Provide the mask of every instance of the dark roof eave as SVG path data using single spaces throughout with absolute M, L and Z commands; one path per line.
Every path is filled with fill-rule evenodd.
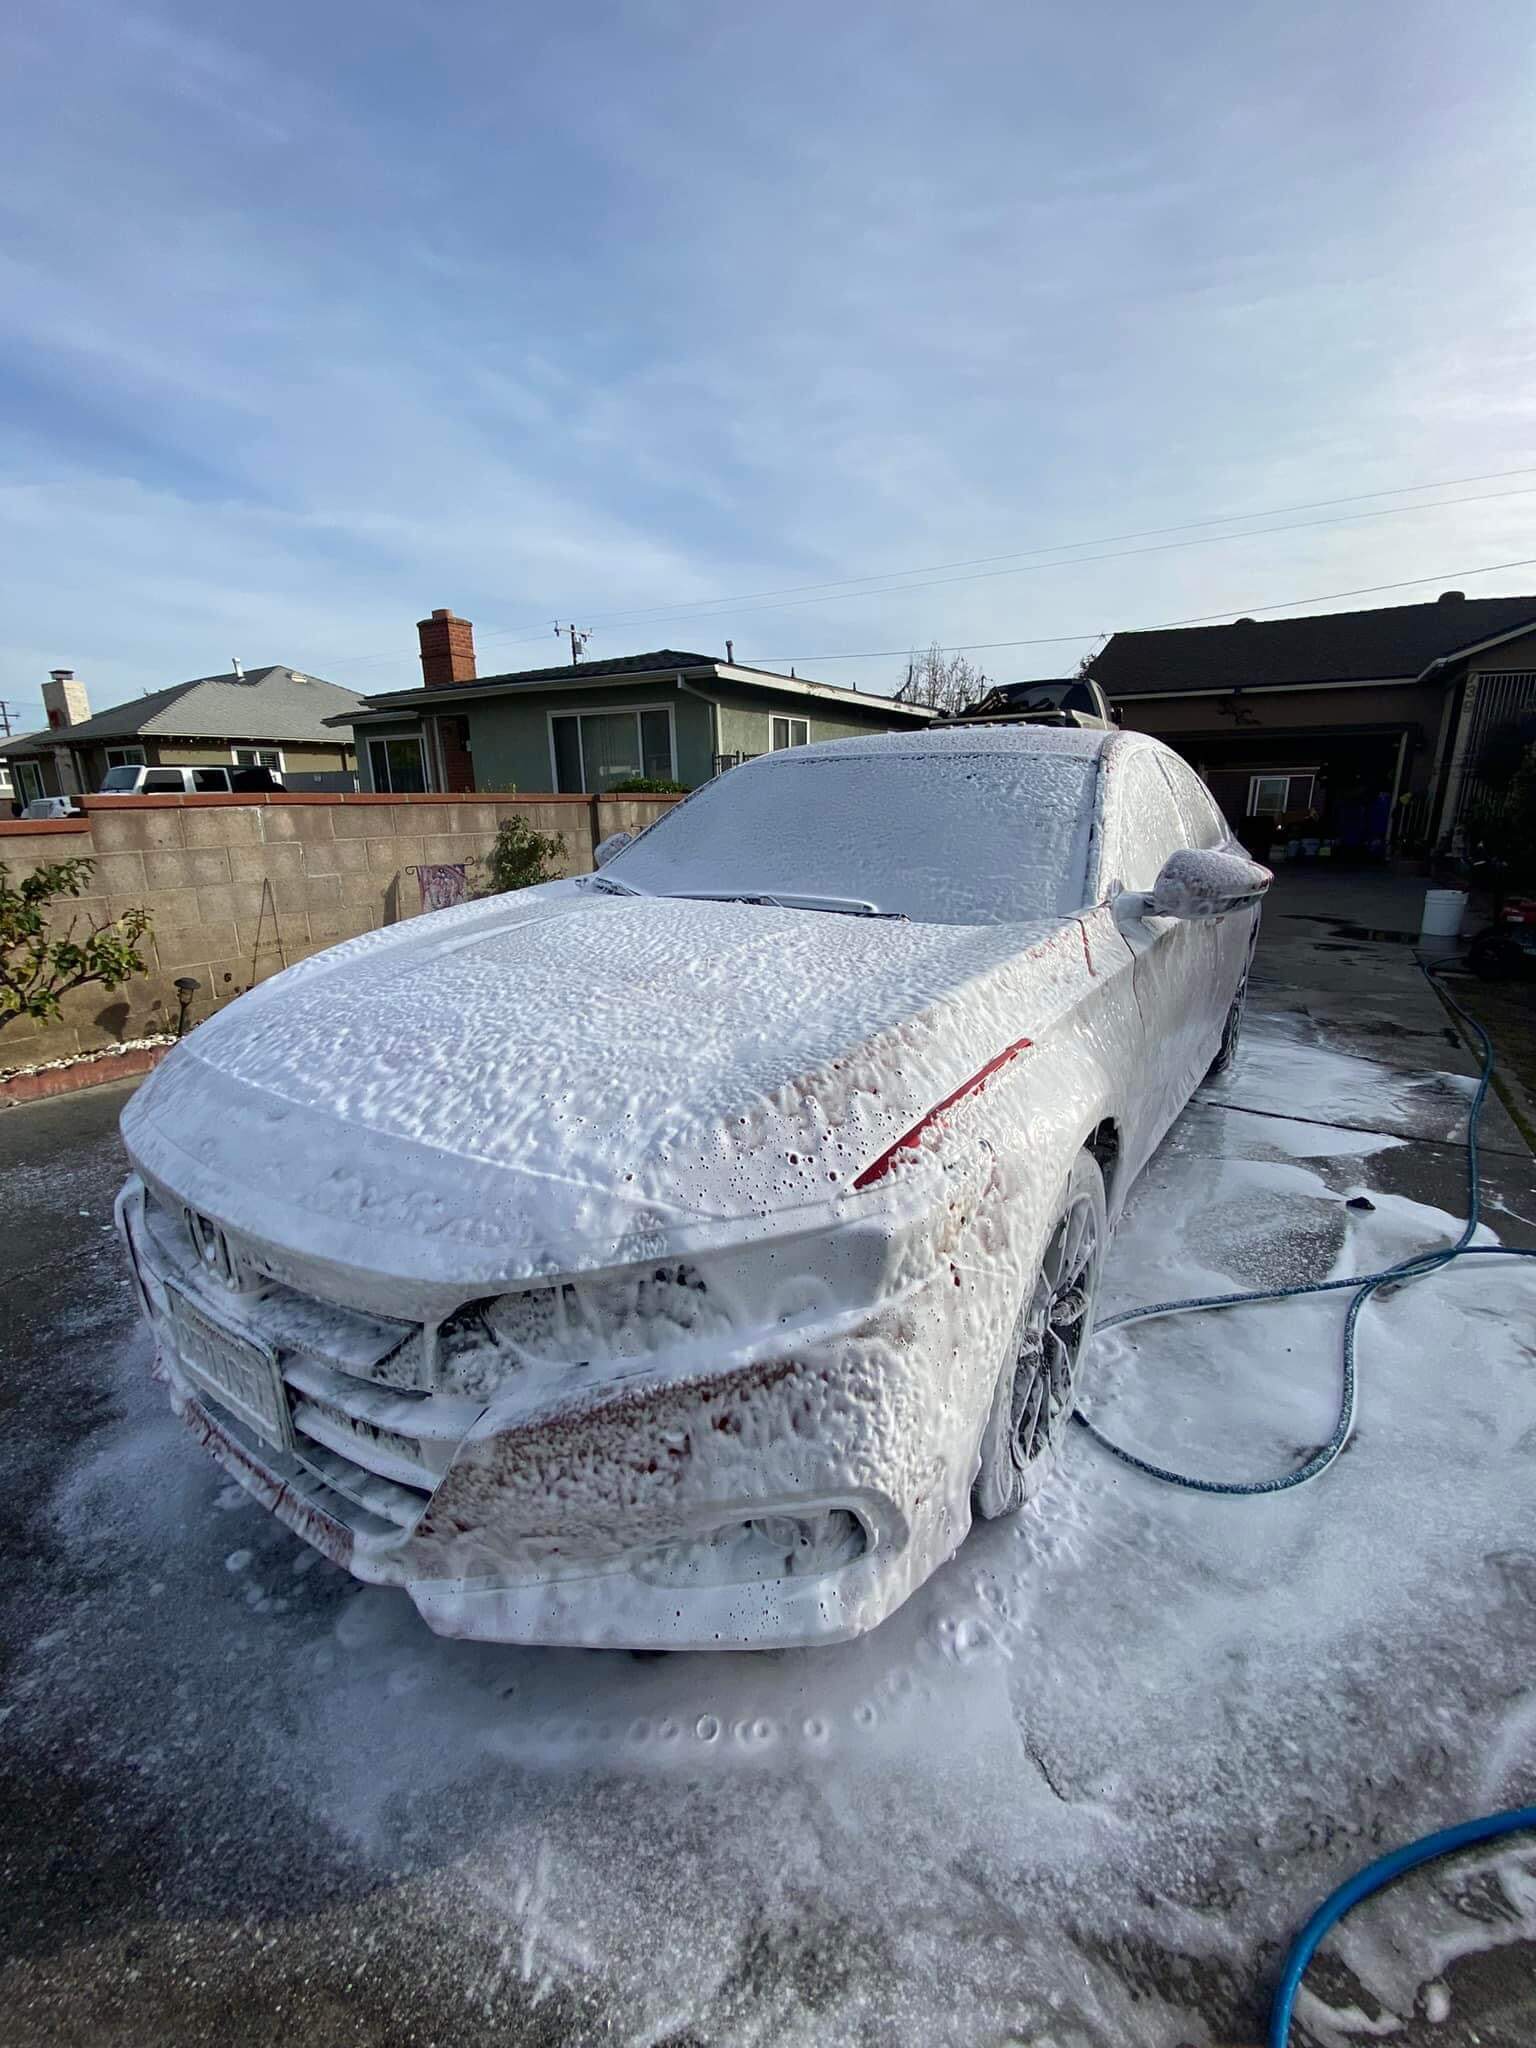
M 530 693 L 576 685 L 588 688 L 617 687 L 658 678 L 670 680 L 678 676 L 714 675 L 714 664 L 702 667 L 682 668 L 675 665 L 643 671 L 605 671 L 594 665 L 590 674 L 521 680 L 512 676 L 478 678 L 470 683 L 433 686 L 369 697 L 363 699 L 364 713 L 406 712 L 447 702 L 459 702 L 481 696 Z
M 710 660 L 691 664 L 671 663 L 644 670 L 606 670 L 596 663 L 587 671 L 477 678 L 474 682 L 429 687 L 365 698 L 358 718 L 411 715 L 442 704 L 577 688 L 614 688 L 656 680 L 686 679 L 757 688 L 812 701 L 819 699 L 836 704 L 891 709 L 917 723 L 929 723 L 934 715 L 929 708 L 899 703 L 876 692 L 860 692 L 810 678 L 789 677 L 777 672 Z

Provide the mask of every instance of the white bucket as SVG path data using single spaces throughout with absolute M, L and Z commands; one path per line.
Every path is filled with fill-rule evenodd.
M 1426 891 L 1420 934 L 1421 938 L 1455 938 L 1460 932 L 1467 901 L 1467 891 L 1452 889 L 1430 890 Z

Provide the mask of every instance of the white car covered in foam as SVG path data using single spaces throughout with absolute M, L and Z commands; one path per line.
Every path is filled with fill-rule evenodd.
M 130 1101 L 122 1125 L 133 1166 L 119 1220 L 172 1403 L 218 1461 L 286 1523 L 365 1581 L 401 1586 L 437 1631 L 523 1643 L 697 1647 L 831 1642 L 878 1624 L 959 1546 L 974 1515 L 1010 1512 L 1036 1491 L 1067 1430 L 1106 1235 L 1134 1177 L 1205 1073 L 1231 1052 L 1266 872 L 1242 855 L 1202 783 L 1175 754 L 1139 735 L 965 725 L 784 751 L 746 763 L 696 793 L 590 875 L 419 917 L 312 957 L 250 992 L 182 1042 Z

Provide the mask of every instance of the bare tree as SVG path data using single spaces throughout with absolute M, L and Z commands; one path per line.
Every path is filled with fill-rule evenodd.
M 940 643 L 933 642 L 924 654 L 913 653 L 907 659 L 905 679 L 895 693 L 897 700 L 951 712 L 957 711 L 980 696 L 986 687 L 987 680 L 983 672 L 960 654 L 947 655 Z

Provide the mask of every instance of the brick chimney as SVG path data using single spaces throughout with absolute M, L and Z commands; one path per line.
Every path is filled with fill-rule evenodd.
M 438 609 L 417 624 L 423 680 L 426 687 L 447 687 L 474 680 L 477 676 L 472 623 L 458 618 L 450 609 Z
M 50 728 L 55 730 L 83 722 L 91 715 L 85 686 L 75 678 L 74 670 L 61 668 L 50 671 L 49 681 L 42 686 L 42 699 Z

